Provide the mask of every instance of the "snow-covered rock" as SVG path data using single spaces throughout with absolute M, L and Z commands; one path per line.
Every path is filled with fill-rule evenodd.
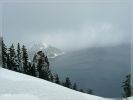
M 32 60 L 33 57 L 36 52 L 41 51 L 45 52 L 46 55 L 50 58 L 55 58 L 55 57 L 60 55 L 63 54 L 63 51 L 53 46 L 49 45 L 45 43 L 39 42 L 31 42 L 28 46 L 28 50 L 30 59 Z
M 72 90 L 61 86 L 54 83 L 53 83 L 40 79 L 30 76 L 19 73 L 12 71 L 6 69 L 0 68 L 0 100 L 114 100 L 112 99 L 104 98 L 87 94 Z

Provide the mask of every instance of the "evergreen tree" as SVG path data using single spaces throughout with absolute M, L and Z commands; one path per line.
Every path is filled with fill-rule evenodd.
M 19 72 L 23 72 L 24 70 L 22 66 L 22 58 L 21 54 L 22 56 L 20 44 L 18 42 L 17 47 L 17 61 L 18 65 L 19 65 L 17 69 Z
M 41 59 L 39 59 L 38 65 L 39 71 L 38 69 L 39 73 L 39 78 L 45 79 L 46 80 L 50 80 L 49 75 L 50 77 L 50 70 L 46 68 L 47 64 Z
M 87 91 L 88 94 L 93 94 L 93 90 L 89 89 Z
M 9 64 L 11 65 L 7 66 L 11 68 L 11 70 L 17 71 L 16 56 L 15 49 L 14 50 L 14 46 L 13 43 L 9 49 L 9 57 L 10 63 Z
M 45 60 L 45 61 L 49 67 L 50 64 L 48 60 L 48 57 L 46 55 Z
M 7 49 L 5 44 L 4 43 L 3 38 L 2 40 L 2 66 L 3 68 L 7 68 Z
M 60 84 L 60 81 L 57 73 L 55 76 L 55 83 Z
M 27 69 L 27 73 L 28 75 L 32 75 L 32 66 L 30 62 L 29 61 Z
M 11 54 L 7 53 L 7 69 L 10 69 L 11 71 L 11 66 L 10 55 Z
M 123 83 L 122 87 L 123 87 L 124 92 L 123 96 L 126 97 L 130 97 L 131 95 L 131 84 L 130 83 L 131 77 L 132 76 L 128 75 L 127 74 L 126 79 Z
M 65 82 L 64 85 L 66 87 L 71 88 L 71 82 L 69 78 L 70 77 L 67 77 Z
M 28 63 L 28 55 L 26 47 L 23 45 L 22 48 L 22 59 L 24 72 L 25 73 L 27 74 L 28 72 L 28 66 L 29 68 Z
M 53 82 L 54 82 L 54 78 L 52 73 L 50 72 L 51 73 L 50 76 L 50 81 Z
M 36 67 L 38 72 L 37 75 L 38 77 L 46 80 L 50 80 L 50 78 L 51 72 L 49 68 L 49 63 L 47 58 L 43 52 L 42 51 L 38 51 L 40 52 L 37 52 L 37 55 L 36 53 L 33 59 L 33 64 L 35 65 L 35 69 Z
M 84 93 L 84 91 L 85 90 L 81 89 L 79 91 Z
M 34 63 L 31 67 L 31 75 L 37 77 L 37 70 Z
M 74 83 L 73 88 L 75 90 L 77 90 L 77 85 L 78 84 Z

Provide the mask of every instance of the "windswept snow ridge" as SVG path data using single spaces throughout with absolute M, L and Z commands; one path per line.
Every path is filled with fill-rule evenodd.
M 10 71 L 6 69 L 0 68 L 0 100 L 111 100 L 113 99 L 109 99 L 100 97 L 87 94 L 75 91 L 61 86 L 54 83 L 53 83 L 40 79 L 30 76 L 22 74 L 12 71 Z

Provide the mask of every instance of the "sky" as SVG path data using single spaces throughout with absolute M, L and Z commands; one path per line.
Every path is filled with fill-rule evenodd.
M 74 0 L 75 1 L 48 1 L 44 2 L 40 1 L 32 2 L 36 0 L 29 0 L 29 2 L 24 1 L 22 2 L 9 2 L 9 0 L 6 0 L 8 1 L 1 4 L 2 6 L 0 12 L 2 16 L 2 25 L 0 25 L 3 35 L 4 39 L 8 45 L 9 44 L 19 42 L 27 45 L 28 44 L 33 41 L 41 41 L 59 48 L 65 50 L 75 50 L 90 47 L 109 46 L 121 44 L 130 42 L 131 32 L 131 23 L 130 25 L 131 19 L 130 6 L 128 0 L 102 0 L 96 1 L 98 0 L 90 1 L 92 0 L 84 1 L 80 1 L 78 2 Z

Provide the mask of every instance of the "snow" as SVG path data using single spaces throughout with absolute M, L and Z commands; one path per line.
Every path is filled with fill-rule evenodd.
M 55 57 L 58 56 L 55 52 L 54 55 Z
M 128 100 L 133 100 L 133 97 L 129 97 L 131 98 L 128 98 Z
M 130 98 L 122 99 L 125 100 L 133 100 L 133 97 L 128 97 Z
M 56 84 L 40 79 L 30 76 L 19 73 L 12 71 L 6 69 L 0 68 L 0 100 L 114 100 L 112 99 L 104 98 L 87 94 L 72 90 Z
M 45 49 L 49 47 L 48 46 L 44 41 L 43 44 L 45 48 Z

